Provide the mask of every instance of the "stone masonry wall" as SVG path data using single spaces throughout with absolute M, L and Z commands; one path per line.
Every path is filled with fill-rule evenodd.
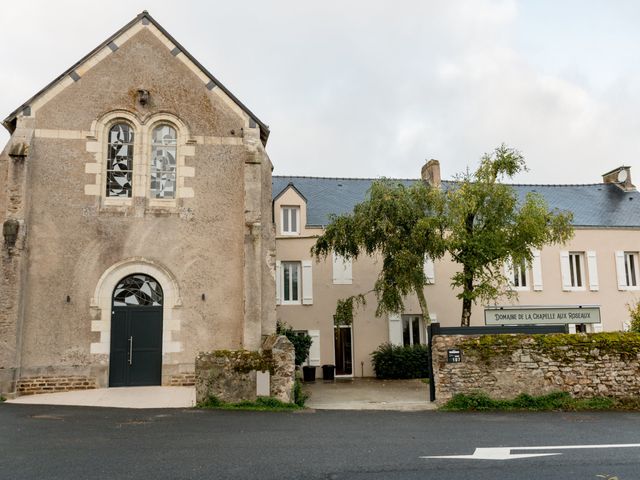
M 615 397 L 630 397 L 640 395 L 640 335 L 629 333 L 599 333 L 593 334 L 450 336 L 436 336 L 433 340 L 433 363 L 436 392 L 436 398 L 439 403 L 445 402 L 458 393 L 466 394 L 481 391 L 495 398 L 512 398 L 522 393 L 538 395 L 559 391 L 565 391 L 576 397 L 610 396 Z M 449 349 L 460 349 L 462 355 L 460 363 L 448 363 L 448 353 Z
M 294 347 L 286 337 L 273 335 L 266 338 L 260 351 L 237 350 L 233 351 L 221 350 L 210 352 L 200 352 L 196 358 L 195 369 L 196 401 L 199 403 L 213 396 L 225 402 L 255 401 L 257 397 L 257 371 L 268 371 L 270 375 L 270 382 L 269 391 L 271 396 L 286 403 L 293 402 L 294 367 Z
M 17 390 L 20 395 L 29 395 L 47 393 L 61 392 L 75 390 L 84 390 L 97 388 L 96 382 L 94 378 L 83 376 L 40 376 L 36 377 L 21 378 L 17 385 Z

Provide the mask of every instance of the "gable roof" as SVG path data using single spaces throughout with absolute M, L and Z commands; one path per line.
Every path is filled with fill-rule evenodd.
M 580 185 L 512 185 L 521 201 L 530 192 L 537 192 L 545 199 L 550 209 L 573 212 L 574 218 L 573 225 L 577 227 L 610 228 L 640 228 L 640 193 L 636 191 L 626 192 L 611 183 L 599 183 Z M 272 180 L 273 196 L 276 196 L 291 183 L 307 200 L 307 225 L 312 226 L 323 226 L 329 224 L 329 214 L 339 215 L 352 212 L 355 205 L 365 200 L 368 190 L 375 179 L 367 178 L 336 178 L 281 176 L 274 176 Z M 417 179 L 391 179 L 408 186 L 418 181 Z M 443 188 L 450 188 L 456 184 L 451 181 L 442 181 Z
M 42 97 L 65 78 L 70 77 L 77 81 L 76 70 L 88 62 L 104 49 L 108 47 L 112 49 L 117 48 L 113 42 L 133 27 L 141 23 L 145 25 L 152 24 L 176 47 L 171 51 L 175 56 L 182 52 L 202 73 L 209 81 L 207 85 L 208 89 L 219 88 L 245 113 L 259 126 L 262 143 L 266 145 L 270 133 L 269 128 L 200 63 L 145 10 L 128 23 L 112 35 L 30 98 L 5 118 L 2 123 L 9 132 L 13 133 L 17 116 L 22 112 L 29 112 L 31 104 L 36 100 Z
M 291 189 L 296 192 L 297 195 L 306 203 L 307 203 L 307 199 L 306 198 L 296 187 L 294 183 L 290 182 L 288 185 L 283 188 L 280 192 L 276 194 L 274 193 L 273 199 L 272 197 L 273 202 L 274 202 L 280 198 L 287 190 Z

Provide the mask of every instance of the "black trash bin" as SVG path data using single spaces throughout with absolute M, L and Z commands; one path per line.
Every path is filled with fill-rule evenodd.
M 314 382 L 316 377 L 316 367 L 314 366 L 304 366 L 302 367 L 303 373 L 303 381 L 306 382 Z
M 334 380 L 335 378 L 335 365 L 328 364 L 322 366 L 323 374 L 323 379 L 326 380 Z

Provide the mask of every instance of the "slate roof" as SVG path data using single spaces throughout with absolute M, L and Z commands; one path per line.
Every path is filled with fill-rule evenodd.
M 625 192 L 614 184 L 597 183 L 580 185 L 512 185 L 522 200 L 528 192 L 536 192 L 544 197 L 550 208 L 562 211 L 571 211 L 574 215 L 574 226 L 579 227 L 612 228 L 640 228 L 640 191 Z M 371 183 L 376 179 L 306 177 L 300 176 L 274 176 L 272 182 L 273 197 L 278 196 L 291 182 L 307 201 L 307 224 L 311 226 L 326 226 L 329 214 L 341 214 L 351 212 L 356 204 L 364 200 Z M 416 179 L 394 179 L 408 186 L 417 181 Z M 444 189 L 454 184 L 449 181 L 443 181 Z

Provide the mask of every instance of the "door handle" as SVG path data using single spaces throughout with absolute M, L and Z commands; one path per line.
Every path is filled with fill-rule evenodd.
M 128 361 L 129 365 L 132 365 L 132 352 L 133 340 L 133 336 L 130 336 L 128 342 L 129 340 L 129 356 Z

